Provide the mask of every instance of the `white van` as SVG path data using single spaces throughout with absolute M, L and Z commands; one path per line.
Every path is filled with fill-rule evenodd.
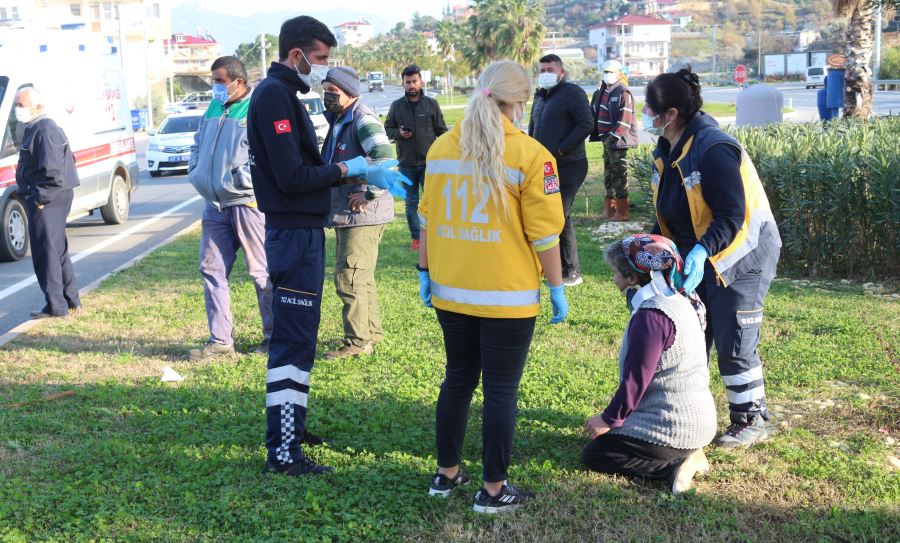
M 805 88 L 807 89 L 825 86 L 824 85 L 825 73 L 825 68 L 819 66 L 817 67 L 811 66 L 806 69 Z
M 121 61 L 116 46 L 103 37 L 80 28 L 62 29 L 16 21 L 5 21 L 0 24 L 0 119 L 4 120 L 0 162 L 0 262 L 24 258 L 29 246 L 27 220 L 23 198 L 17 194 L 15 176 L 18 160 L 18 147 L 24 128 L 15 120 L 14 99 L 18 89 L 30 86 L 37 88 L 45 97 L 47 115 L 65 130 L 74 155 L 81 184 L 75 189 L 70 221 L 99 209 L 106 224 L 120 224 L 128 219 L 131 193 L 139 186 L 139 172 Z
M 328 123 L 324 116 L 325 109 L 323 101 L 319 94 L 313 91 L 311 91 L 305 94 L 297 93 L 298 98 L 305 106 L 314 126 L 317 137 L 319 147 L 321 148 L 327 135 L 329 128 Z

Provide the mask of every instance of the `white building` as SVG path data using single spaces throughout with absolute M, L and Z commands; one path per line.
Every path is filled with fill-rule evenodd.
M 334 29 L 334 33 L 339 47 L 350 45 L 355 47 L 359 47 L 374 37 L 374 27 L 368 22 L 363 20 L 340 23 Z
M 596 25 L 589 30 L 589 43 L 597 49 L 598 68 L 607 60 L 614 59 L 622 62 L 630 76 L 651 76 L 668 71 L 670 63 L 672 21 L 643 15 L 631 14 Z
M 171 64 L 166 57 L 162 42 L 171 35 L 171 0 L 118 0 L 112 1 L 90 0 L 0 0 L 0 19 L 14 19 L 38 21 L 53 25 L 83 25 L 89 30 L 107 37 L 113 45 L 122 46 L 122 57 L 129 100 L 147 95 L 148 76 L 151 84 L 165 83 L 173 74 Z
M 221 45 L 208 33 L 199 36 L 176 33 L 169 39 L 164 41 L 164 46 L 172 62 L 175 74 L 179 76 L 190 75 L 205 77 L 209 75 L 212 63 L 221 56 Z

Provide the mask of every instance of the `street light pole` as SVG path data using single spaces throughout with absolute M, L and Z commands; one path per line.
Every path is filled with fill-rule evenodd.
M 880 4 L 877 9 L 875 25 L 875 41 L 874 48 L 873 71 L 873 75 L 875 79 L 879 78 L 880 67 L 881 63 L 882 33 L 882 7 Z
M 266 75 L 266 46 L 265 33 L 261 32 L 259 39 L 261 59 L 261 72 L 260 79 L 264 79 Z

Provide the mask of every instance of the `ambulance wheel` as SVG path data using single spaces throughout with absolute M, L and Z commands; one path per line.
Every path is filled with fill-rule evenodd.
M 109 199 L 107 203 L 100 208 L 102 218 L 106 224 L 120 224 L 127 221 L 129 213 L 130 201 L 130 197 L 125 180 L 121 175 L 116 174 L 113 180 Z
M 18 198 L 9 197 L 0 213 L 2 220 L 2 235 L 0 235 L 0 261 L 17 261 L 25 257 L 29 246 L 27 213 Z

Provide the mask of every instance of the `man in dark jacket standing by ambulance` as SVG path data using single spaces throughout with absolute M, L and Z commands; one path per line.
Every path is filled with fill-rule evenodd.
M 279 61 L 271 63 L 267 77 L 257 86 L 251 98 L 248 125 L 252 183 L 259 207 L 266 217 L 265 249 L 273 291 L 273 330 L 269 352 L 266 391 L 267 443 L 267 470 L 292 476 L 323 473 L 333 469 L 316 463 L 304 455 L 301 443 L 314 445 L 322 441 L 306 431 L 306 417 L 311 371 L 315 357 L 324 273 L 324 228 L 330 208 L 331 188 L 344 182 L 359 183 L 359 177 L 380 188 L 387 188 L 400 175 L 386 170 L 386 164 L 369 166 L 365 157 L 359 156 L 344 162 L 326 164 L 320 153 L 313 124 L 297 93 L 308 93 L 312 85 L 320 85 L 328 70 L 327 61 L 337 41 L 326 25 L 311 17 L 301 16 L 283 22 L 279 36 Z
M 565 225 L 560 237 L 560 248 L 564 285 L 573 286 L 583 283 L 581 274 L 576 237 L 570 214 L 576 196 L 587 175 L 588 165 L 585 148 L 585 140 L 591 132 L 593 121 L 586 94 L 582 88 L 566 81 L 562 60 L 556 54 L 549 54 L 539 60 L 539 80 L 532 107 L 528 130 L 528 134 L 537 140 L 552 153 L 557 162 L 558 172 L 545 171 L 545 176 L 557 175 L 565 217 Z
M 33 319 L 67 316 L 70 310 L 77 310 L 81 305 L 73 267 L 69 255 L 65 227 L 74 197 L 73 189 L 80 184 L 72 151 L 65 133 L 55 122 L 44 114 L 44 99 L 36 89 L 27 86 L 15 95 L 15 114 L 17 122 L 25 126 L 20 148 L 16 177 L 19 195 L 24 197 L 27 206 L 29 233 L 33 265 L 38 283 L 45 296 L 46 304 L 42 309 L 31 313 Z
M 629 217 L 628 185 L 627 176 L 627 149 L 638 146 L 638 137 L 635 116 L 633 96 L 625 83 L 621 63 L 615 60 L 607 60 L 603 67 L 603 79 L 598 90 L 592 96 L 591 105 L 594 121 L 594 129 L 591 135 L 591 141 L 601 141 L 604 147 L 604 179 L 606 192 L 604 213 L 607 220 L 618 221 L 627 221 Z

